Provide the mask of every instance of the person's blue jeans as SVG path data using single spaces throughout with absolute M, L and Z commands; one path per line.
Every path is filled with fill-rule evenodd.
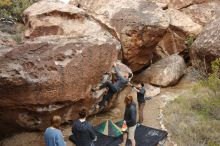
M 116 94 L 117 90 L 115 86 L 114 87 L 114 83 L 113 85 L 110 81 L 106 81 L 105 83 L 100 86 L 100 89 L 106 88 L 107 86 L 108 90 L 108 91 L 106 95 L 104 95 L 102 100 L 99 105 L 102 106 L 104 105 L 106 101 L 109 102 L 109 101 L 114 94 L 115 92 Z

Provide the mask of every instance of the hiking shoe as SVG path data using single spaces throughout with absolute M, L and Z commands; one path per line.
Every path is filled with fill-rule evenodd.
M 97 88 L 92 88 L 91 91 L 93 92 L 97 92 L 95 91 L 99 90 L 99 87 L 95 87 Z
M 96 92 L 96 91 L 93 87 L 91 90 L 92 92 Z

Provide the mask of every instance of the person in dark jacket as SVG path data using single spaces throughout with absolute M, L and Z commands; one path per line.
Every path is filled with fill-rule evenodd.
M 126 124 L 128 128 L 128 133 L 125 132 L 123 135 L 123 139 L 122 146 L 124 146 L 126 143 L 127 138 L 131 140 L 132 146 L 135 146 L 136 143 L 135 140 L 134 136 L 135 138 L 136 122 L 136 116 L 137 112 L 136 109 L 136 105 L 133 101 L 133 97 L 131 96 L 127 96 L 124 101 L 125 103 L 126 108 L 125 106 L 124 119 L 124 121 Z
M 72 134 L 69 139 L 77 145 L 75 146 L 94 146 L 93 140 L 94 141 L 98 140 L 97 139 L 97 137 L 93 128 L 86 120 L 86 116 L 87 116 L 85 107 L 79 112 L 79 116 L 80 118 L 74 122 L 73 121 L 72 130 Z
M 64 140 L 62 132 L 59 130 L 61 123 L 61 117 L 56 115 L 55 117 L 54 115 L 51 121 L 51 127 L 48 127 L 45 132 L 44 134 L 44 138 L 46 146 L 66 146 L 66 144 Z
M 145 93 L 146 91 L 144 87 L 144 83 L 138 83 L 137 87 L 134 87 L 134 88 L 137 92 L 138 109 L 139 118 L 138 123 L 138 124 L 142 124 L 143 122 L 143 112 L 145 105 Z
M 114 94 L 115 93 L 116 93 L 122 90 L 125 86 L 125 85 L 129 83 L 129 78 L 131 78 L 132 74 L 130 73 L 126 73 L 123 77 L 119 70 L 116 64 L 116 63 L 113 65 L 116 75 L 117 78 L 115 83 L 113 83 L 109 81 L 107 81 L 100 86 L 96 89 L 93 89 L 93 91 L 100 90 L 107 87 L 108 89 L 108 91 L 106 95 L 104 95 L 102 100 L 99 105 L 100 105 L 100 108 L 104 107 L 106 101 L 109 102 L 109 101 Z

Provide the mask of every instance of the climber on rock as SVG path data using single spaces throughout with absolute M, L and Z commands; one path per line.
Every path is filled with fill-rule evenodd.
M 113 67 L 115 71 L 116 76 L 116 80 L 113 84 L 111 81 L 107 81 L 103 83 L 103 84 L 98 87 L 94 89 L 91 90 L 94 92 L 98 90 L 100 90 L 104 88 L 108 88 L 108 91 L 106 95 L 104 95 L 102 100 L 99 104 L 99 106 L 102 110 L 106 104 L 106 102 L 109 102 L 111 98 L 114 94 L 115 93 L 116 93 L 122 90 L 125 86 L 126 85 L 129 83 L 129 78 L 133 77 L 131 73 L 125 73 L 124 76 L 121 74 L 115 62 L 113 66 Z

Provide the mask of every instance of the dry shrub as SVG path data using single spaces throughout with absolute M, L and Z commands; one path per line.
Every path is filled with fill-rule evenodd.
M 183 146 L 220 146 L 220 86 L 219 71 L 220 63 L 220 59 L 218 59 L 212 63 L 212 67 L 213 71 L 206 80 L 199 82 L 194 88 L 180 96 L 175 100 L 169 104 L 166 108 L 164 112 L 165 117 L 165 124 L 167 128 L 170 132 L 171 136 L 178 145 Z

